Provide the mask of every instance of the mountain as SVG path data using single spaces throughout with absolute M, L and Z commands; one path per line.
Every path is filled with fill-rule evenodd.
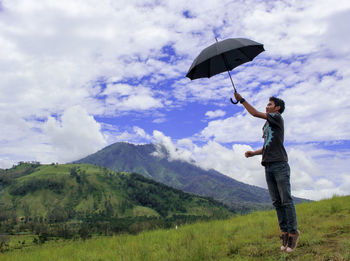
M 88 163 L 108 168 L 117 171 L 135 172 L 152 179 L 183 191 L 213 198 L 228 205 L 232 208 L 243 212 L 255 208 L 263 208 L 271 206 L 269 194 L 267 190 L 259 187 L 249 185 L 238 181 L 220 173 L 214 170 L 205 170 L 191 163 L 179 160 L 169 160 L 165 147 L 158 147 L 155 144 L 137 145 L 119 142 L 111 145 L 95 153 L 75 162 L 76 163 Z M 160 150 L 165 157 L 156 156 L 154 153 Z M 303 200 L 295 198 L 297 204 Z
M 0 230 L 2 229 L 1 224 L 8 224 L 9 220 L 17 221 L 22 219 L 25 224 L 29 222 L 46 223 L 54 223 L 87 220 L 92 221 L 130 219 L 140 217 L 146 217 L 157 219 L 173 218 L 177 216 L 196 217 L 226 217 L 233 214 L 225 205 L 212 199 L 193 195 L 164 185 L 135 173 L 118 173 L 108 169 L 87 164 L 44 165 L 27 163 L 22 163 L 0 174 Z

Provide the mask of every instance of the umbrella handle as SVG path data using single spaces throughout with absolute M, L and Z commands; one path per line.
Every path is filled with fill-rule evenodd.
M 234 102 L 232 98 L 230 98 L 231 103 L 236 104 L 238 104 L 239 101 Z
M 239 101 L 234 102 L 232 98 L 230 98 L 231 103 L 236 104 L 238 104 Z M 233 80 L 231 80 L 234 90 L 235 94 L 237 91 L 232 81 Z

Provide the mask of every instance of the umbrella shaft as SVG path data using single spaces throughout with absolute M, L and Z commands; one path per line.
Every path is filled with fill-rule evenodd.
M 234 84 L 229 70 L 227 70 L 229 76 L 233 87 L 235 92 L 237 92 Z
M 232 80 L 232 79 L 228 65 L 227 59 L 226 58 L 224 54 L 221 54 L 222 57 L 226 68 L 230 78 L 234 91 L 237 92 L 234 84 Z

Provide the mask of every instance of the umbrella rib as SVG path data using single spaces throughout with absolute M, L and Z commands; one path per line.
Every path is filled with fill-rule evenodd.
M 242 49 L 243 48 L 239 48 L 239 49 L 244 56 L 248 58 L 249 61 L 253 61 L 252 60 Z
M 211 63 L 211 59 L 207 62 L 209 63 L 208 70 L 208 75 L 207 73 L 209 79 L 210 77 Z

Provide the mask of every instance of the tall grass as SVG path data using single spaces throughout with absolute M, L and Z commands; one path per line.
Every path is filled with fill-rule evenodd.
M 94 260 L 120 260 L 125 261 L 140 260 L 176 260 L 180 261 L 227 260 L 350 260 L 350 196 L 346 197 L 335 197 L 331 199 L 322 201 L 297 205 L 298 222 L 301 236 L 297 250 L 291 254 L 285 254 L 280 251 L 279 232 L 275 211 L 256 212 L 245 216 L 238 216 L 227 220 L 206 222 L 183 226 L 176 229 L 151 231 L 142 233 L 135 236 L 129 235 L 120 235 L 112 237 L 95 237 L 86 241 L 70 241 L 50 242 L 43 245 L 9 252 L 0 255 L 0 260 L 26 260 L 30 261 L 47 260 L 80 260 L 85 261 Z

